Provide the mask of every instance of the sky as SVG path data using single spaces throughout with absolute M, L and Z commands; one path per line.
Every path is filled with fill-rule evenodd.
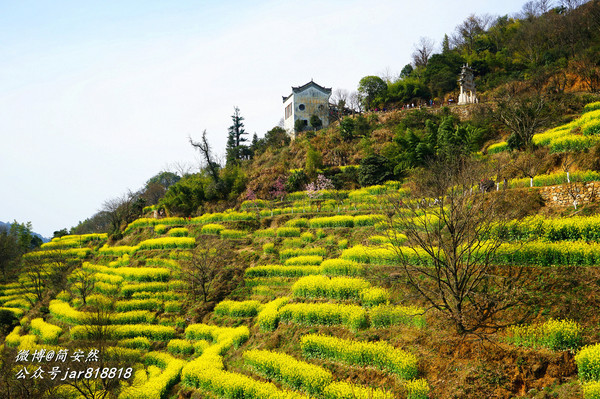
M 239 107 L 247 132 L 261 137 L 283 118 L 282 96 L 290 95 L 291 88 L 313 80 L 322 86 L 354 92 L 361 78 L 368 75 L 397 75 L 409 61 L 419 37 L 430 37 L 440 46 L 444 33 L 450 34 L 469 14 L 511 15 L 520 10 L 525 0 L 467 0 L 451 2 L 436 0 L 407 1 L 403 0 L 205 1 L 108 0 L 104 1 L 0 1 L 0 221 L 32 222 L 33 230 L 49 238 L 56 229 L 69 228 L 99 211 L 105 201 L 142 188 L 147 180 L 163 170 L 177 171 L 177 165 L 199 166 L 199 158 L 187 138 L 199 140 L 204 129 L 215 152 L 223 157 L 228 129 L 235 106 Z

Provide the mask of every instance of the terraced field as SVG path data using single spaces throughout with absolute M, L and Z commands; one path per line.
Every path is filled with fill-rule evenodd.
M 0 306 L 20 318 L 20 324 L 6 337 L 4 350 L 14 355 L 13 373 L 16 378 L 30 379 L 40 367 L 48 380 L 54 367 L 58 375 L 53 394 L 64 398 L 101 397 L 110 390 L 121 398 L 167 398 L 180 392 L 197 397 L 250 398 L 399 398 L 424 399 L 444 384 L 428 381 L 419 350 L 394 336 L 427 334 L 428 321 L 438 316 L 413 298 L 398 295 L 380 275 L 398 263 L 398 249 L 414 256 L 414 261 L 427 263 L 427 254 L 391 246 L 385 212 L 387 195 L 409 196 L 397 181 L 383 185 L 354 191 L 325 191 L 318 203 L 302 193 L 294 193 L 284 202 L 246 201 L 240 211 L 206 214 L 196 218 L 140 218 L 126 227 L 122 241 L 108 244 L 106 235 L 65 236 L 44 245 L 41 251 L 27 255 L 37 268 L 37 280 L 30 270 L 24 271 L 17 282 L 0 286 Z M 505 241 L 500 247 L 496 261 L 505 264 L 516 263 L 547 267 L 596 265 L 600 258 L 600 218 L 583 216 L 557 220 L 533 218 L 492 233 Z M 181 268 L 208 236 L 230 241 L 236 250 L 250 252 L 252 261 L 245 265 L 244 286 L 214 306 L 214 311 L 202 320 L 195 321 L 192 310 L 197 300 L 188 296 L 192 282 Z M 568 350 L 579 353 L 575 357 L 586 399 L 600 397 L 600 351 L 596 345 L 583 347 L 582 328 L 574 321 L 549 319 L 544 323 L 513 327 L 502 332 L 507 344 L 556 351 Z M 65 265 L 67 288 L 50 299 L 48 309 L 37 307 L 39 279 L 54 275 L 57 255 Z M 69 367 L 79 373 L 73 377 L 66 373 L 67 364 L 53 358 L 66 350 Z M 379 376 L 374 384 L 356 376 L 365 372 Z

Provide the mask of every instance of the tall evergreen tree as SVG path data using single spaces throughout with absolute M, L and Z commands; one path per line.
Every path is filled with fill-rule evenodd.
M 244 118 L 240 114 L 239 107 L 234 107 L 234 113 L 232 116 L 233 125 L 228 128 L 228 139 L 226 149 L 226 164 L 229 165 L 237 164 L 240 160 L 249 157 L 250 152 L 248 146 L 242 143 L 247 142 L 247 138 L 243 137 L 243 136 L 248 134 L 245 131 L 243 122 Z

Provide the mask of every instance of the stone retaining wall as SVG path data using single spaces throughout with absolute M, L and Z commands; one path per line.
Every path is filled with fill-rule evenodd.
M 538 188 L 542 198 L 543 198 L 547 205 L 562 206 L 573 206 L 575 201 L 577 201 L 577 207 L 600 199 L 600 182 L 590 182 L 586 183 L 575 183 L 552 186 Z

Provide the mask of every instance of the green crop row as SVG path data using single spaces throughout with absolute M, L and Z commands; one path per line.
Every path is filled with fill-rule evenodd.
M 590 345 L 583 348 L 577 353 L 574 359 L 577 365 L 579 377 L 585 381 L 600 381 L 600 344 L 593 344 L 595 345 Z
M 380 389 L 364 387 L 354 384 L 346 382 L 334 382 L 326 387 L 323 394 L 323 399 L 396 399 L 393 394 Z
M 320 266 L 294 266 L 272 265 L 262 265 L 260 266 L 248 267 L 245 271 L 245 275 L 250 278 L 257 277 L 296 277 L 316 274 L 320 274 L 321 271 Z
M 166 396 L 172 386 L 176 384 L 179 380 L 180 374 L 182 369 L 186 362 L 173 357 L 165 353 L 157 352 L 149 352 L 145 357 L 145 363 L 151 365 L 159 367 L 162 371 L 161 373 L 148 379 L 144 384 L 137 386 L 132 385 L 123 389 L 117 399 L 149 399 L 162 398 Z
M 515 345 L 531 347 L 546 347 L 551 350 L 557 351 L 578 348 L 582 342 L 582 328 L 577 322 L 570 320 L 561 320 L 551 319 L 542 324 L 513 326 L 509 327 L 507 331 L 507 341 Z
M 540 239 L 551 241 L 583 240 L 588 241 L 600 241 L 600 216 L 594 215 L 592 216 L 578 216 L 567 218 L 549 218 L 541 216 L 536 216 L 527 218 L 522 221 L 512 221 L 494 229 L 494 235 L 504 240 L 517 240 Z
M 73 326 L 70 331 L 71 337 L 74 339 L 89 339 L 95 337 L 102 330 L 113 339 L 119 339 L 141 337 L 147 337 L 154 340 L 165 341 L 174 338 L 175 334 L 175 328 L 168 326 L 144 324 L 133 324 L 129 325 L 106 326 L 84 325 Z
M 264 332 L 269 331 L 273 331 L 278 328 L 279 318 L 279 309 L 285 305 L 289 301 L 289 297 L 280 297 L 270 302 L 263 306 L 262 310 L 258 314 L 256 322 L 260 329 L 260 330 Z
M 241 302 L 228 300 L 224 300 L 217 305 L 214 310 L 215 314 L 221 316 L 244 317 L 253 317 L 257 315 L 260 310 L 262 306 L 260 302 L 253 300 L 243 301 Z
M 280 318 L 282 322 L 289 322 L 311 326 L 316 325 L 343 325 L 355 331 L 368 326 L 367 314 L 365 310 L 359 306 L 353 305 L 344 305 L 328 303 L 317 304 L 295 303 L 283 306 L 280 310 Z
M 309 358 L 317 358 L 332 361 L 338 361 L 355 366 L 364 367 L 374 367 L 387 372 L 394 374 L 403 379 L 409 380 L 417 377 L 418 373 L 417 360 L 416 356 L 408 352 L 393 347 L 385 341 L 369 342 L 363 342 L 320 335 L 312 334 L 302 336 L 301 343 L 303 355 Z
M 316 255 L 305 255 L 299 256 L 289 258 L 285 260 L 284 265 L 286 266 L 301 265 L 299 266 L 308 265 L 312 265 L 319 266 L 323 261 L 323 257 Z
M 317 275 L 315 276 L 308 276 L 300 278 L 292 287 L 292 292 L 296 297 L 315 298 L 327 298 L 339 300 L 345 300 L 350 299 L 360 301 L 365 305 L 372 306 L 389 301 L 389 293 L 385 290 L 381 288 L 373 288 L 370 283 L 361 278 L 335 277 L 331 279 L 325 276 Z
M 274 380 L 291 389 L 303 391 L 311 395 L 320 396 L 324 390 L 332 381 L 332 373 L 318 366 L 297 360 L 290 355 L 263 350 L 250 350 L 243 353 L 244 362 L 249 366 L 252 371 L 269 380 Z
M 324 257 L 327 253 L 326 249 L 322 247 L 315 247 L 311 248 L 292 248 L 281 250 L 279 252 L 281 261 L 283 261 L 289 258 L 301 256 L 312 255 L 320 256 Z
M 37 318 L 30 321 L 31 330 L 35 335 L 39 336 L 42 342 L 48 344 L 57 344 L 58 338 L 62 332 L 61 328 L 55 325 L 46 322 L 41 318 Z

